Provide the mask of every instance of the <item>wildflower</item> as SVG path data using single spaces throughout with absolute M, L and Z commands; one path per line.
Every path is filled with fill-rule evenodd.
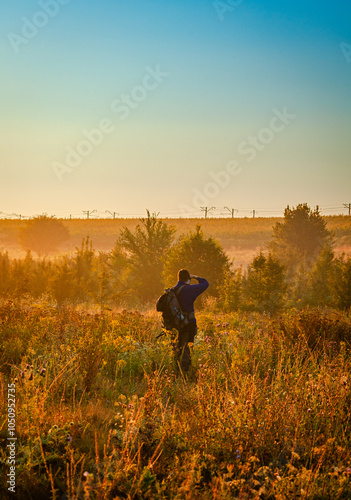
M 44 369 L 43 367 L 40 371 L 40 375 L 43 376 L 45 375 L 46 371 L 45 367 Z
M 237 459 L 240 459 L 240 450 L 236 450 Z
M 33 380 L 33 372 L 31 372 L 29 378 L 29 380 Z
M 67 437 L 67 440 L 70 444 L 72 442 L 72 438 L 69 434 Z
M 21 373 L 21 378 L 25 378 L 25 373 L 23 370 Z

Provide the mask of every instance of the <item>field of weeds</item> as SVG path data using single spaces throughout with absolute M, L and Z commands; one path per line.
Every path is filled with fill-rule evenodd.
M 351 407 L 350 356 L 351 320 L 345 313 L 317 310 L 291 311 L 275 318 L 257 313 L 232 313 L 227 315 L 203 313 L 198 315 L 199 332 L 194 345 L 193 369 L 186 379 L 174 371 L 170 337 L 155 338 L 160 332 L 160 319 L 152 312 L 143 314 L 127 311 L 96 314 L 68 309 L 59 310 L 47 304 L 23 307 L 8 301 L 0 307 L 1 425 L 1 498 L 34 499 L 272 499 L 351 499 L 351 449 L 350 414 Z M 9 441 L 9 387 L 15 387 L 15 441 Z M 15 453 L 15 495 L 9 491 L 9 453 Z M 14 442 L 13 451 L 7 445 Z

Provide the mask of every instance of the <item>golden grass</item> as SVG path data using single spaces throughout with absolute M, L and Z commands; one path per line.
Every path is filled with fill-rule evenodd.
M 16 498 L 66 498 L 70 500 L 127 498 L 132 499 L 312 499 L 346 499 L 351 497 L 351 448 L 350 444 L 351 374 L 350 344 L 351 322 L 346 314 L 330 311 L 292 311 L 276 318 L 258 314 L 199 314 L 199 331 L 194 348 L 194 368 L 187 378 L 176 376 L 173 370 L 170 342 L 166 337 L 155 343 L 155 337 L 160 331 L 159 319 L 152 311 L 144 315 L 130 311 L 89 314 L 68 309 L 60 312 L 45 305 L 21 307 L 9 302 L 0 308 L 1 374 L 1 439 L 7 438 L 6 413 L 7 384 L 16 380 L 16 431 L 17 437 Z M 3 467 L 0 498 L 6 498 L 6 449 L 3 445 L 1 452 Z

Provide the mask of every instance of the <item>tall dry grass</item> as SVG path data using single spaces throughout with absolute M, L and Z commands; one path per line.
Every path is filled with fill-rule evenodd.
M 161 329 L 156 315 L 128 311 L 93 314 L 66 309 L 59 312 L 47 305 L 23 308 L 8 302 L 0 308 L 1 370 L 1 440 L 5 443 L 7 432 L 5 408 L 7 384 L 16 380 L 17 433 L 16 498 L 55 499 L 236 499 L 351 499 L 351 448 L 350 444 L 351 374 L 350 343 L 351 321 L 347 315 L 330 311 L 292 311 L 276 318 L 258 314 L 199 314 L 199 331 L 194 348 L 193 370 L 186 378 L 173 370 L 172 352 L 168 338 L 154 339 Z M 1 498 L 8 498 L 6 487 L 7 451 L 2 445 Z

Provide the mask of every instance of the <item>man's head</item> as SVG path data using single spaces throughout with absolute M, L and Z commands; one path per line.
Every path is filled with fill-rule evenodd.
M 189 271 L 185 270 L 186 269 L 181 269 L 178 274 L 178 278 L 180 281 L 187 282 L 190 280 L 190 275 Z

